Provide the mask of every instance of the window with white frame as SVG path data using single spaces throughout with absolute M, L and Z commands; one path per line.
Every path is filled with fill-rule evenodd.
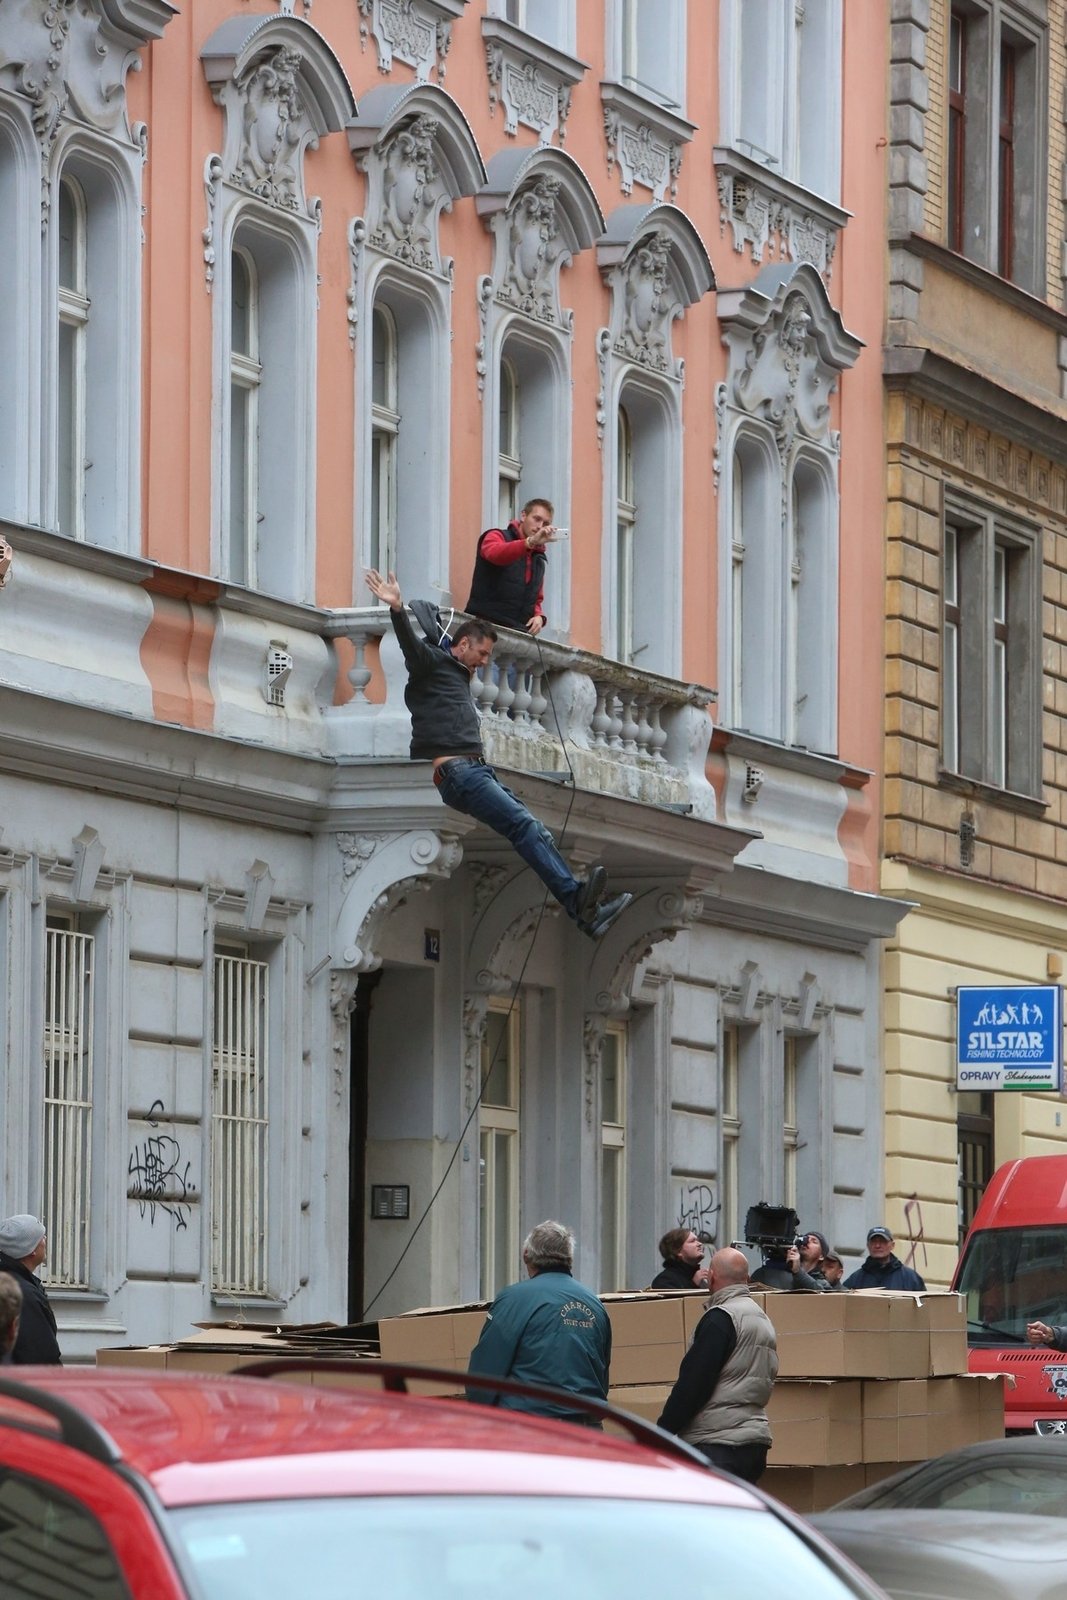
M 399 414 L 397 333 L 395 321 L 387 305 L 376 305 L 372 319 L 372 386 L 371 491 L 368 565 L 384 573 L 397 570 L 397 453 L 401 418 Z
M 788 744 L 828 754 L 836 751 L 838 546 L 836 485 L 826 464 L 801 457 L 793 464 L 789 532 L 783 587 L 786 596 L 787 624 L 785 632 L 784 737 Z
M 140 416 L 137 309 L 140 284 L 139 158 L 135 176 L 129 152 L 119 148 L 113 156 L 66 137 L 59 143 L 42 245 L 46 264 L 44 358 L 40 389 L 46 425 L 42 435 L 41 498 L 45 523 L 78 540 L 114 549 L 137 549 L 140 506 L 138 433 Z
M 505 20 L 562 51 L 571 51 L 574 47 L 574 0 L 495 0 L 491 0 L 489 13 L 501 15 Z
M 482 1045 L 481 1075 L 484 1086 L 479 1111 L 479 1222 L 481 1299 L 491 1299 L 517 1275 L 520 1247 L 519 1186 L 521 1062 L 520 1058 L 521 1016 L 518 1002 L 509 1007 L 507 1002 L 489 1005 Z
M 740 1029 L 733 1023 L 723 1027 L 722 1043 L 720 1121 L 721 1156 L 720 1179 L 720 1245 L 740 1237 L 739 1230 L 743 1221 L 740 1206 L 740 1155 L 742 1130 L 740 1088 Z
M 86 374 L 90 305 L 87 280 L 87 211 L 84 191 L 72 177 L 61 178 L 58 188 L 58 324 L 57 455 L 58 518 L 60 531 L 80 540 L 85 538 L 86 405 Z
M 946 770 L 1000 789 L 1040 797 L 1041 779 L 1041 679 L 1042 651 L 1040 597 L 1041 563 L 1040 530 L 1009 520 L 992 508 L 951 498 L 946 501 L 943 562 L 942 760 Z
M 27 159 L 26 147 L 34 148 L 29 118 L 20 119 L 13 108 L 0 104 L 0 215 L 4 220 L 4 248 L 0 250 L 0 385 L 0 515 L 14 521 L 28 521 L 29 436 L 33 430 L 27 415 L 31 358 L 29 330 L 31 314 L 30 285 L 39 280 L 38 252 L 40 231 L 37 208 L 29 199 L 30 189 L 37 190 L 37 183 L 28 182 L 31 172 L 39 183 L 36 160 Z
M 842 0 L 723 0 L 720 12 L 721 143 L 782 177 L 830 200 L 836 200 L 840 187 L 841 138 Z
M 1044 293 L 1043 245 L 1048 99 L 1048 10 L 1043 0 L 959 0 L 951 7 L 947 83 L 949 131 L 946 180 L 948 245 L 1000 275 L 1038 293 Z
M 686 0 L 616 0 L 618 35 L 616 44 L 620 81 L 625 87 L 670 110 L 682 112 L 685 106 Z
M 732 466 L 730 527 L 731 531 L 730 556 L 730 615 L 731 619 L 729 676 L 730 692 L 730 709 L 734 722 L 740 726 L 742 719 L 744 673 L 744 638 L 745 556 L 746 552 L 744 519 L 745 475 L 743 451 L 739 450 L 734 454 Z
M 735 439 L 731 462 L 729 524 L 731 530 L 729 668 L 732 703 L 728 711 L 733 727 L 760 736 L 781 738 L 780 642 L 784 624 L 781 587 L 782 565 L 779 458 L 772 440 L 744 429 Z
M 92 1167 L 94 1004 L 96 942 L 92 932 L 83 930 L 74 914 L 49 913 L 46 920 L 46 941 L 44 1019 L 44 1133 L 43 1214 L 49 1226 L 48 1280 L 51 1285 L 82 1289 L 90 1287 L 89 1251 Z
M 234 249 L 231 265 L 230 368 L 230 462 L 228 510 L 230 559 L 228 576 L 232 581 L 254 588 L 257 583 L 256 551 L 258 528 L 259 481 L 258 464 L 259 440 L 258 409 L 263 369 L 259 357 L 259 321 L 258 282 L 254 260 L 246 250 Z
M 632 429 L 626 409 L 620 404 L 617 421 L 617 494 L 616 517 L 616 654 L 619 661 L 630 664 L 634 655 L 634 542 L 637 508 L 635 501 L 634 458 Z
M 680 600 L 680 510 L 676 490 L 681 478 L 681 429 L 675 394 L 628 376 L 622 387 L 616 413 L 616 450 L 614 472 L 614 524 L 610 541 L 611 583 L 606 595 L 610 609 L 608 635 L 616 659 L 650 672 L 674 675 L 678 669 L 676 646 Z
M 310 468 L 315 279 L 306 238 L 294 227 L 291 232 L 284 221 L 245 208 L 236 224 L 220 290 L 225 297 L 223 358 L 224 416 L 220 510 L 220 569 L 227 580 L 289 598 L 307 599 L 312 581 L 312 536 Z
M 499 390 L 498 512 L 501 527 L 505 527 L 517 516 L 519 508 L 519 486 L 522 476 L 522 464 L 520 440 L 520 413 L 518 376 L 514 362 L 507 358 L 501 360 Z
M 267 1293 L 268 1205 L 269 964 L 242 945 L 219 945 L 215 946 L 214 967 L 211 1129 L 211 1289 L 218 1294 L 261 1297 Z
M 609 1291 L 624 1287 L 626 1280 L 626 1181 L 627 1034 L 624 1026 L 612 1025 L 605 1030 L 600 1053 L 601 1161 L 601 1207 L 600 1274 L 602 1291 Z
M 798 1155 L 800 1143 L 799 1127 L 798 1074 L 798 1058 L 797 1037 L 786 1035 L 783 1042 L 782 1071 L 782 1094 L 783 1120 L 782 1137 L 783 1159 L 783 1204 L 795 1208 L 798 1202 Z

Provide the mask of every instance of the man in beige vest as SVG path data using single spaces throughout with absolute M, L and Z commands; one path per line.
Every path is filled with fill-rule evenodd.
M 771 1438 L 766 1408 L 778 1368 L 774 1325 L 749 1294 L 748 1262 L 741 1251 L 725 1247 L 714 1254 L 709 1265 L 710 1300 L 681 1364 L 679 1374 L 658 1423 L 701 1451 L 712 1464 L 755 1484 L 765 1469 Z

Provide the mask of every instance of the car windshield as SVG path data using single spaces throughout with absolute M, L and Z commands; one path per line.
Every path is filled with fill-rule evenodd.
M 970 1470 L 927 1485 L 921 1491 L 905 1492 L 896 1503 L 927 1509 L 942 1508 L 960 1510 L 1021 1513 L 1062 1517 L 1067 1515 L 1067 1459 L 1060 1461 L 1054 1445 L 1045 1459 L 1028 1466 L 1007 1463 L 975 1465 Z
M 534 1497 L 416 1496 L 312 1499 L 225 1504 L 181 1509 L 171 1514 L 204 1600 L 291 1600 L 294 1595 L 323 1600 L 355 1600 L 369 1595 L 396 1600 L 543 1600 L 552 1595 L 581 1596 L 581 1600 L 646 1600 L 662 1591 L 666 1572 L 691 1600 L 854 1600 L 857 1590 L 836 1575 L 802 1539 L 771 1513 L 665 1502 Z
M 966 1298 L 970 1344 L 989 1345 L 1025 1342 L 1027 1321 L 1039 1320 L 1050 1323 L 1067 1322 L 1067 1230 L 1061 1224 L 1010 1229 L 987 1230 L 973 1236 L 967 1248 L 956 1287 Z

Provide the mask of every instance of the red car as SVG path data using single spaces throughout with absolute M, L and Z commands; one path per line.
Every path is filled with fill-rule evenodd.
M 879 1600 L 880 1592 L 800 1520 L 740 1483 L 697 1465 L 670 1441 L 634 1422 L 652 1443 L 465 1402 L 374 1390 L 319 1387 L 272 1378 L 191 1376 L 133 1369 L 24 1368 L 0 1381 L 0 1594 L 11 1600 L 204 1600 L 404 1600 L 646 1600 L 674 1590 L 689 1600 Z

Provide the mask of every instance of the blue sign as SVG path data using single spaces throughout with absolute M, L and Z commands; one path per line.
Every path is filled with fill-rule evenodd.
M 985 1092 L 997 1090 L 1060 1090 L 1062 1079 L 1062 991 L 1059 986 L 1021 987 L 960 987 L 957 992 L 957 1088 Z

